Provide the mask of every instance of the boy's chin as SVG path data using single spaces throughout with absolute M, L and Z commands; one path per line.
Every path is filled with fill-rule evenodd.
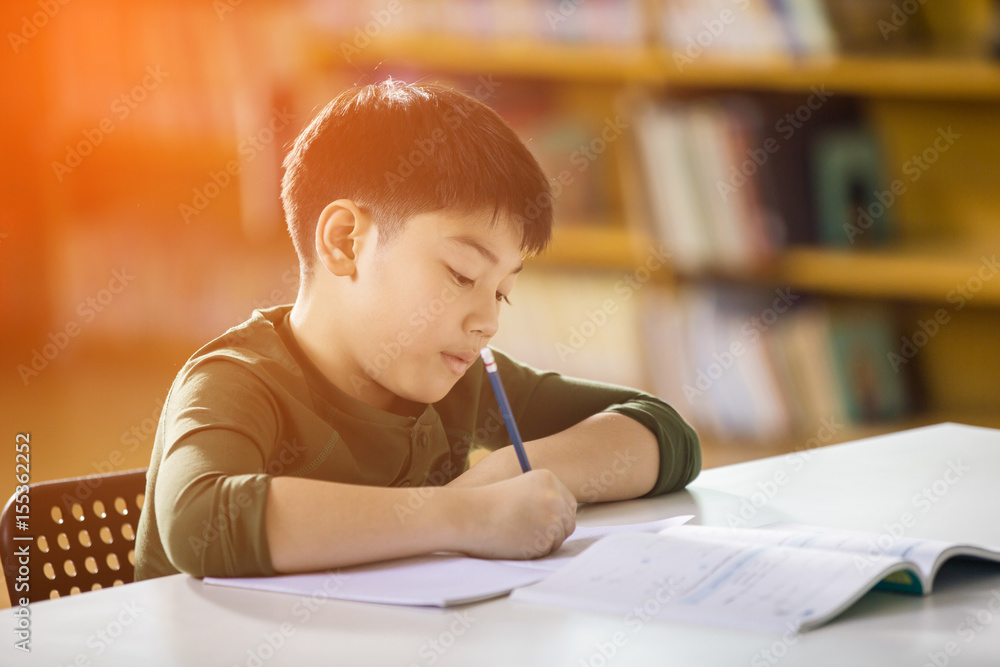
M 446 389 L 440 389 L 436 391 L 426 391 L 422 392 L 422 396 L 418 402 L 430 404 L 438 402 L 447 396 L 454 384 L 454 383 Z
M 439 401 L 446 397 L 457 383 L 457 379 L 452 382 L 440 381 L 433 383 L 433 386 L 428 386 L 428 384 L 415 388 L 413 392 L 409 392 L 409 400 L 419 403 L 431 404 Z

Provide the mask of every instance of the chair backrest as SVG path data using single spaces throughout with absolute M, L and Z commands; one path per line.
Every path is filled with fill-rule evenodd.
M 9 499 L 0 516 L 0 557 L 12 605 L 16 606 L 22 597 L 32 602 L 134 582 L 134 543 L 144 497 L 146 472 L 144 468 L 102 475 L 95 475 L 29 484 L 27 495 L 16 493 Z M 28 516 L 26 521 L 23 516 L 25 508 Z

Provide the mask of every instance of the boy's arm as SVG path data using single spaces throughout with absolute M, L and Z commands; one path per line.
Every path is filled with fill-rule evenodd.
M 137 545 L 137 558 L 161 552 L 174 568 L 195 576 L 254 576 L 332 568 L 435 551 L 456 551 L 479 557 L 528 558 L 543 555 L 558 547 L 575 526 L 576 500 L 554 474 L 542 470 L 510 480 L 473 489 L 419 488 L 386 488 L 313 480 L 296 476 L 305 463 L 279 456 L 276 410 L 257 379 L 232 363 L 215 363 L 208 372 L 205 364 L 169 397 L 155 447 L 153 500 L 142 518 L 153 527 L 143 533 L 150 543 Z
M 627 499 L 645 495 L 654 496 L 684 487 L 699 474 L 701 466 L 700 440 L 691 426 L 671 407 L 655 396 L 627 387 L 579 379 L 533 368 L 493 349 L 532 468 L 546 468 L 555 472 L 581 503 Z M 455 486 L 473 486 L 517 475 L 520 471 L 496 406 L 496 401 L 480 366 L 478 376 L 468 376 L 469 391 L 480 391 L 476 434 L 488 434 L 486 442 L 478 442 L 495 451 L 451 483 Z
M 485 558 L 534 558 L 556 549 L 575 527 L 576 500 L 552 471 L 540 470 L 508 480 L 465 489 L 439 487 L 385 488 L 265 474 L 245 465 L 253 459 L 253 445 L 241 434 L 205 430 L 194 436 L 164 461 L 157 485 L 157 518 L 167 555 L 176 569 L 195 576 L 251 576 L 321 570 L 440 551 L 452 551 Z M 213 461 L 211 453 L 224 443 L 227 456 Z
M 505 481 L 472 488 L 423 487 L 406 489 L 352 485 L 289 477 L 271 478 L 265 510 L 267 542 L 274 571 L 282 573 L 320 570 L 441 551 L 452 551 L 483 558 L 531 558 L 551 553 L 575 528 L 576 500 L 552 472 L 540 470 Z
M 634 419 L 614 412 L 602 412 L 586 418 L 577 424 L 555 434 L 523 443 L 532 469 L 546 469 L 554 472 L 579 502 L 600 502 L 636 498 L 652 491 L 660 470 L 660 447 L 654 433 Z M 451 487 L 472 487 L 507 479 L 522 473 L 513 447 L 506 446 L 494 451 L 451 483 Z

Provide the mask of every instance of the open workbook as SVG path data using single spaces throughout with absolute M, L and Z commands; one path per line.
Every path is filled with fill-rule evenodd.
M 601 539 L 565 567 L 536 584 L 516 589 L 511 595 L 514 600 L 652 618 L 776 632 L 815 628 L 838 615 L 873 588 L 928 595 L 941 564 L 955 557 L 970 557 L 1000 562 L 1000 550 L 963 544 L 831 529 L 795 524 L 773 524 L 757 529 L 723 528 L 689 525 L 672 526 L 655 533 L 620 532 Z

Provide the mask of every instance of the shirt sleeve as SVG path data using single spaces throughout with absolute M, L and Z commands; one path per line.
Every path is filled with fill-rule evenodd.
M 645 426 L 656 436 L 660 453 L 660 467 L 656 483 L 644 497 L 652 497 L 682 488 L 697 477 L 701 469 L 701 453 L 699 437 L 695 431 L 674 408 L 653 395 L 631 388 L 565 376 L 553 371 L 542 371 L 514 360 L 502 352 L 492 349 L 522 440 L 532 440 L 548 436 L 566 429 L 595 414 L 603 412 L 615 412 L 632 418 Z M 486 385 L 480 392 L 477 432 L 490 434 L 486 443 L 482 443 L 491 450 L 510 444 L 504 428 L 493 423 L 501 419 L 491 387 L 484 371 L 482 381 Z
M 265 472 L 266 464 L 276 447 L 277 413 L 263 384 L 250 372 L 231 362 L 215 360 L 198 365 L 172 393 L 165 408 L 164 446 L 155 487 L 155 516 L 164 549 L 174 567 L 193 576 L 245 576 L 274 574 L 265 533 L 264 509 L 271 476 Z

